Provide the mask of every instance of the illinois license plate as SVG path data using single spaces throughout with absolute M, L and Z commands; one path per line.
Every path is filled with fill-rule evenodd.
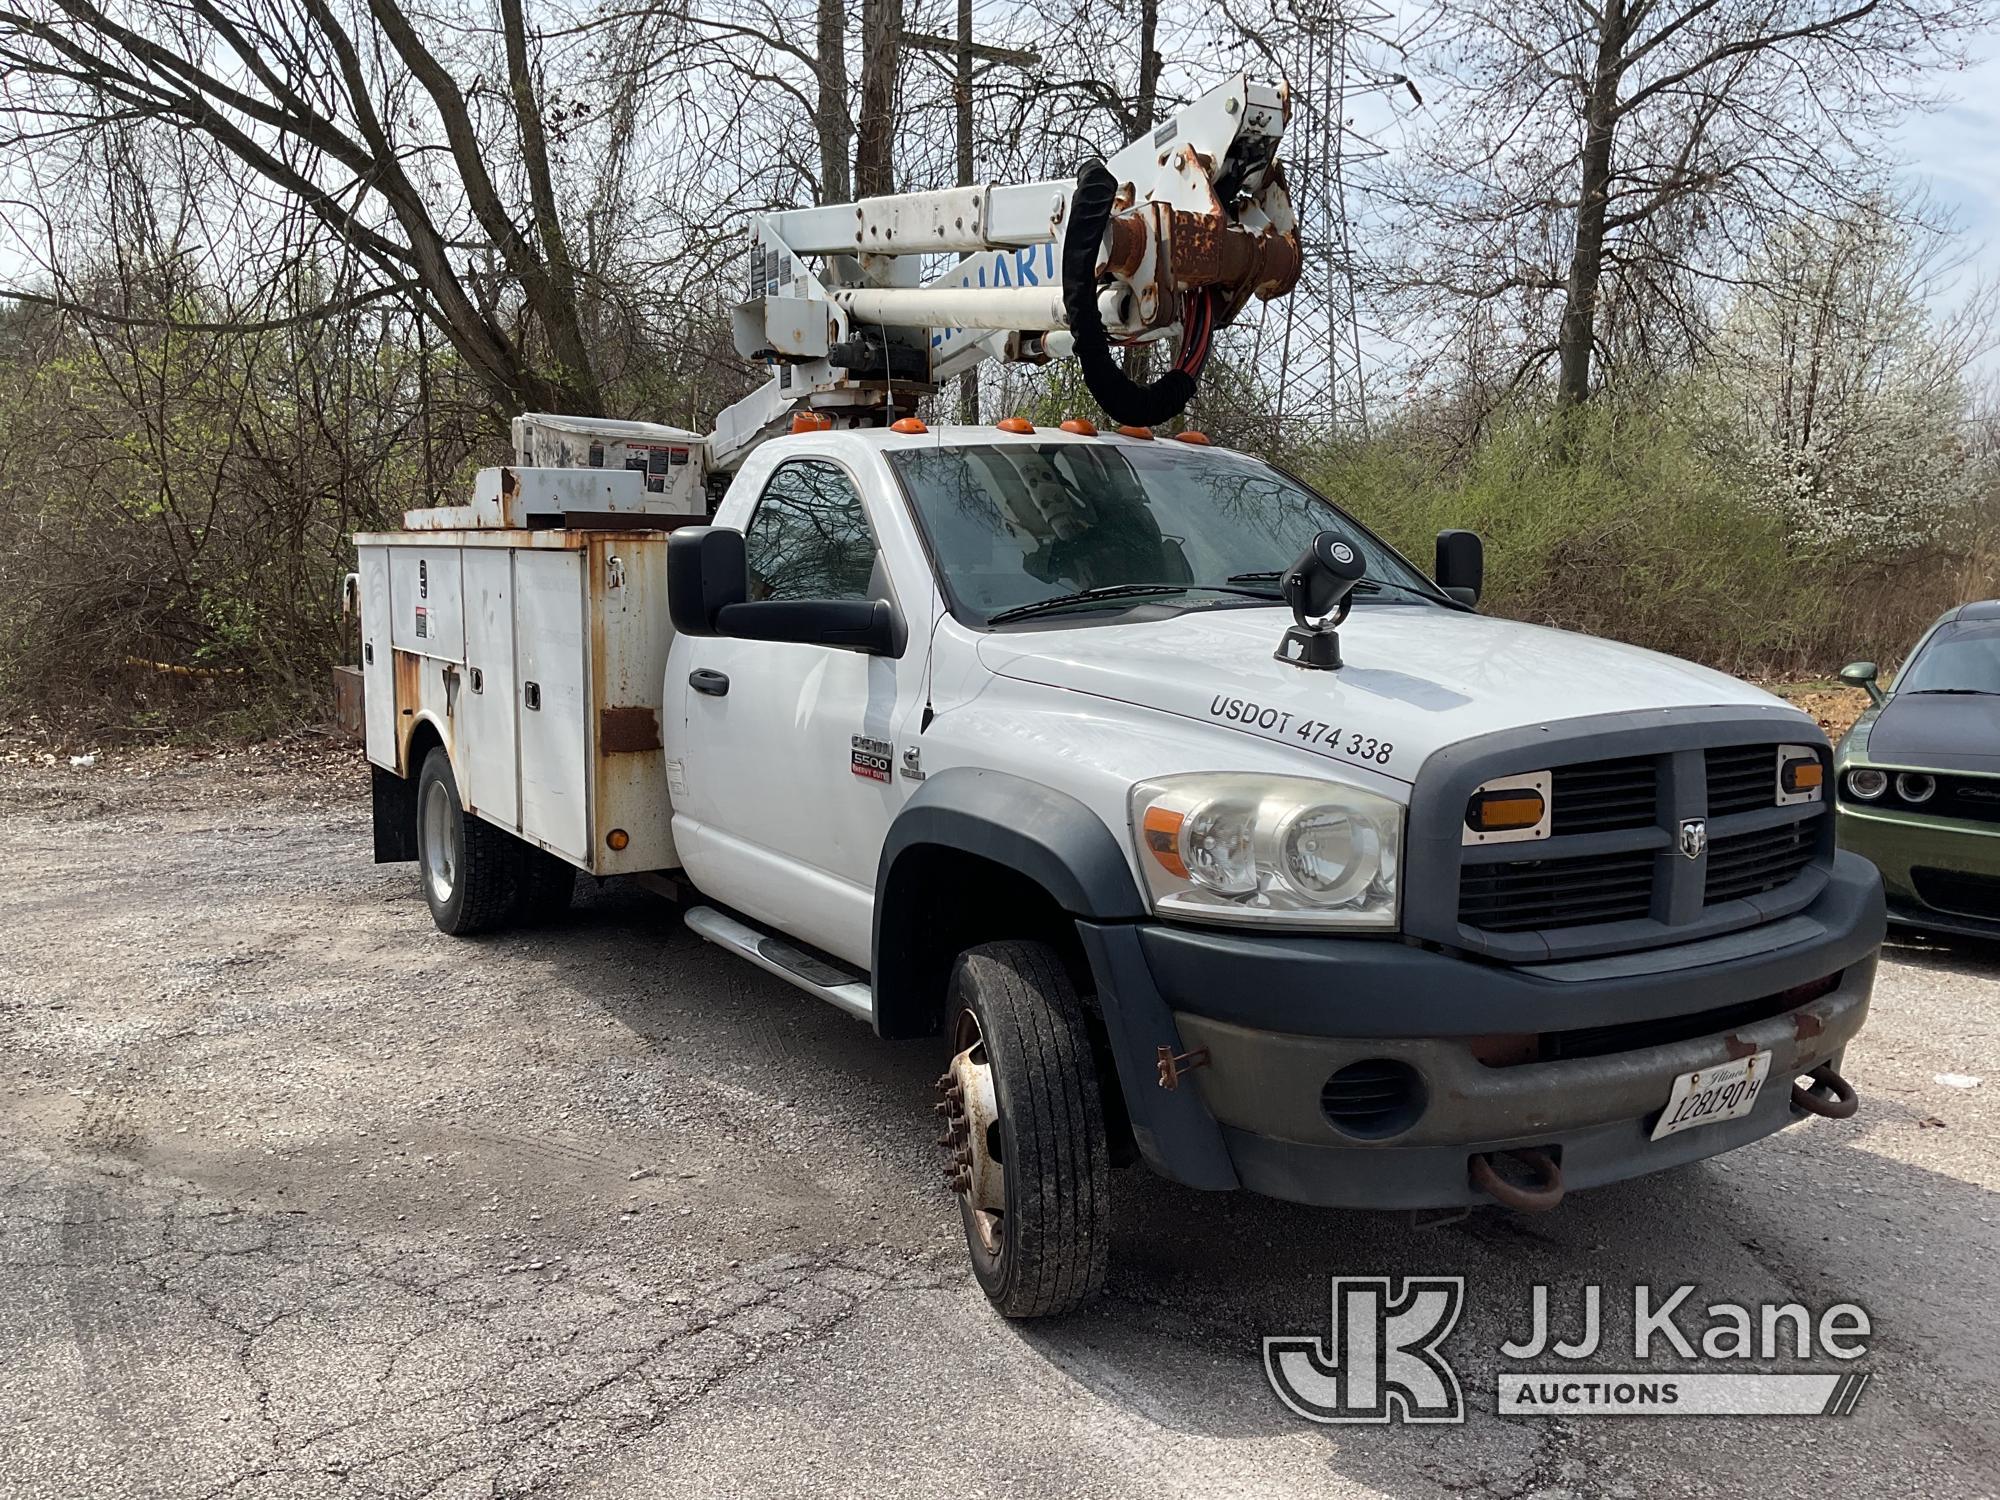
M 1655 1140 L 1686 1130 L 1750 1114 L 1767 1080 L 1772 1053 L 1768 1051 L 1678 1076 L 1651 1138 Z

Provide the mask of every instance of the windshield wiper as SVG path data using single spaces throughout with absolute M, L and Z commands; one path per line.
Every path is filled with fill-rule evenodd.
M 1387 588 L 1433 603 L 1447 602 L 1429 591 L 1391 580 L 1364 578 L 1355 584 L 1353 591 L 1359 593 L 1378 593 Z M 1231 574 L 1228 581 L 1232 583 L 1280 580 L 1289 569 L 1274 569 Z
M 1949 688 L 1917 689 L 1905 690 L 1908 696 L 1927 695 L 1954 695 L 1999 696 L 1994 690 L 1959 687 Z
M 1101 586 L 1051 597 L 1008 608 L 988 617 L 987 624 L 998 624 L 1066 606 L 1102 600 L 1149 597 L 1198 591 L 1218 592 L 1274 601 L 1278 596 L 1270 591 L 1194 583 L 1129 583 Z

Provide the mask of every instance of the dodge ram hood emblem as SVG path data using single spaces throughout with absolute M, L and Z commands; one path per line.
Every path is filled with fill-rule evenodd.
M 1680 823 L 1679 847 L 1682 854 L 1689 859 L 1697 859 L 1704 853 L 1708 845 L 1708 834 L 1705 819 L 1688 819 Z

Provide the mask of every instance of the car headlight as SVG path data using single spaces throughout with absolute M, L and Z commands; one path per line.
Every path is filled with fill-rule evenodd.
M 1131 819 L 1153 908 L 1162 915 L 1220 922 L 1393 929 L 1397 922 L 1397 876 L 1404 810 L 1398 803 L 1358 788 L 1302 777 L 1228 773 L 1192 773 L 1142 781 L 1131 792 Z
M 1851 769 L 1847 775 L 1848 790 L 1856 798 L 1865 801 L 1877 800 L 1886 792 L 1889 782 L 1888 776 L 1884 771 L 1869 767 Z
M 1898 775 L 1895 780 L 1897 796 L 1905 802 L 1914 805 L 1929 801 L 1936 789 L 1935 779 L 1927 774 L 1906 772 Z

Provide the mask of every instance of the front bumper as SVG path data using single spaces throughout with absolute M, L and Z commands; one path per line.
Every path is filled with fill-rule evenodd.
M 1973 909 L 1974 901 L 1961 901 L 1949 909 L 1926 899 L 1912 871 L 1921 868 L 2000 881 L 2000 824 L 1982 824 L 1905 812 L 1855 808 L 1844 800 L 1836 808 L 1838 846 L 1866 858 L 1878 867 L 1883 880 L 1889 920 L 1903 925 L 1979 937 L 2000 938 L 2000 907 L 1985 911 Z
M 1551 1151 L 1571 1188 L 1619 1180 L 1729 1150 L 1800 1119 L 1784 1084 L 1824 1062 L 1836 1065 L 1866 1016 L 1884 923 L 1881 882 L 1865 860 L 1842 854 L 1823 893 L 1805 910 L 1765 926 L 1676 947 L 1536 966 L 1500 966 L 1395 941 L 1262 936 L 1178 926 L 1082 924 L 1138 1150 L 1164 1176 L 1200 1188 L 1243 1187 L 1299 1202 L 1354 1207 L 1442 1207 L 1487 1201 L 1468 1179 L 1473 1155 L 1532 1147 Z M 1677 1075 L 1768 1049 L 1772 1079 L 1751 1115 L 1652 1141 L 1648 1137 Z M 1407 1063 L 1421 1077 L 1421 1111 L 1382 1139 L 1359 1139 L 1337 1127 L 1321 1108 L 1321 1089 L 1333 1072 L 1360 1060 Z M 1206 1047 L 1209 1059 L 1164 1090 L 1156 1072 L 1160 1046 L 1182 1056 Z M 1785 998 L 1837 975 L 1832 989 Z

